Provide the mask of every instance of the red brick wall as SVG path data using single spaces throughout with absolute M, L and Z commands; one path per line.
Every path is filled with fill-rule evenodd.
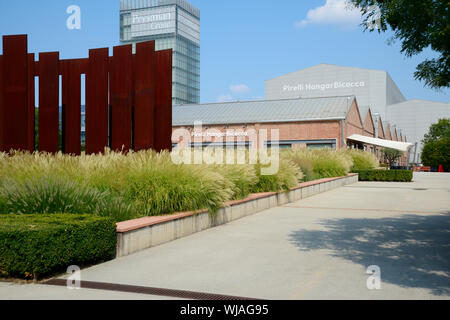
M 203 126 L 204 132 L 207 128 L 217 130 L 224 133 L 228 130 L 240 130 L 245 131 L 250 129 L 254 129 L 257 131 L 264 129 L 268 130 L 268 140 L 271 140 L 270 131 L 273 129 L 279 129 L 279 141 L 288 140 L 336 140 L 337 148 L 346 148 L 346 141 L 344 141 L 344 145 L 341 145 L 342 138 L 341 135 L 341 120 L 331 120 L 329 121 L 316 121 L 306 122 L 284 123 L 252 124 L 247 124 L 244 129 L 244 124 L 236 125 L 221 125 Z M 344 122 L 344 132 L 345 138 L 353 134 L 358 134 L 363 135 L 364 133 L 363 125 L 360 117 L 356 102 L 354 102 L 349 111 L 348 117 Z M 213 138 L 207 140 L 203 140 L 210 142 L 216 140 Z M 371 132 L 373 135 L 374 130 L 372 122 Z M 174 127 L 174 130 L 181 127 Z M 173 141 L 173 143 L 177 143 L 179 141 Z
M 385 139 L 388 140 L 392 140 L 392 137 L 390 124 L 388 124 L 385 131 Z
M 378 124 L 378 138 L 383 139 L 385 139 L 385 135 L 382 121 L 380 120 L 382 119 L 379 119 Z
M 375 126 L 371 115 L 370 112 L 369 112 L 366 117 L 366 118 L 364 122 L 364 135 L 367 136 L 371 137 L 375 137 Z
M 348 116 L 345 123 L 345 137 L 348 137 L 354 134 L 364 135 L 363 123 L 362 122 L 358 108 L 356 102 L 354 102 L 349 111 Z
M 221 125 L 203 126 L 203 130 L 210 129 L 217 130 L 225 134 L 227 130 L 239 130 L 246 131 L 254 128 L 257 132 L 262 129 L 267 129 L 268 140 L 271 140 L 271 130 L 275 129 L 279 129 L 279 137 L 280 141 L 287 140 L 321 140 L 336 139 L 336 142 L 339 146 L 340 132 L 340 125 L 339 121 L 318 121 L 316 122 L 307 122 L 260 124 L 247 124 L 245 128 L 241 125 Z M 174 126 L 174 130 L 180 128 Z M 173 141 L 173 143 L 177 143 L 179 141 Z M 207 141 L 215 141 L 213 139 Z
M 395 141 L 399 141 L 398 138 L 397 130 L 395 128 L 393 133 L 392 140 Z

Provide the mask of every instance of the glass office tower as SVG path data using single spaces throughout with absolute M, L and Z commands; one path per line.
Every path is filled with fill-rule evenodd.
M 173 105 L 188 104 L 198 104 L 200 100 L 200 10 L 196 8 L 184 0 L 120 0 L 120 40 L 122 44 L 132 44 L 135 51 L 135 43 L 144 41 L 155 40 L 156 50 L 173 49 Z

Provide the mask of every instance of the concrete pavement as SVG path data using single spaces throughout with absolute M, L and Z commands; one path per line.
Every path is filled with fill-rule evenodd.
M 82 289 L 74 290 L 70 290 L 64 287 L 49 286 L 41 284 L 25 284 L 6 282 L 0 282 L 0 300 L 168 300 L 171 298 L 131 293 L 116 292 L 103 290 Z
M 341 188 L 281 207 L 273 208 L 252 216 L 122 258 L 89 268 L 82 271 L 82 280 L 162 288 L 268 299 L 450 299 L 450 174 L 415 173 L 414 183 L 359 183 Z M 33 298 L 77 298 L 64 293 L 68 289 L 51 287 L 7 285 L 0 283 L 0 299 Z M 83 299 L 150 298 L 159 297 L 116 293 L 88 290 Z M 365 270 L 373 264 L 381 268 L 381 290 L 369 290 L 366 283 L 369 276 Z

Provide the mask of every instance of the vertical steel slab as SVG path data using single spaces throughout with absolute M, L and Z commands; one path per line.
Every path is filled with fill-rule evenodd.
M 62 103 L 64 112 L 63 113 L 63 149 L 64 153 L 74 155 L 81 155 L 81 81 L 80 64 L 78 60 L 67 60 L 62 63 Z
M 4 138 L 3 134 L 4 130 L 2 129 L 3 127 L 3 115 L 4 111 L 3 106 L 3 100 L 4 96 L 3 89 L 3 55 L 0 55 L 0 152 L 4 150 Z
M 155 51 L 155 41 L 139 43 L 136 46 L 136 64 L 134 68 L 135 76 L 135 90 L 134 94 L 135 98 L 134 111 L 134 150 L 137 151 L 148 149 L 152 149 L 154 146 L 154 138 L 155 106 L 155 82 L 154 78 L 155 71 L 154 67 Z
M 36 112 L 35 103 L 35 76 L 34 78 L 35 70 L 34 71 L 35 63 L 35 54 L 31 52 L 28 56 L 28 151 L 32 153 L 35 151 L 35 116 Z
M 59 115 L 59 71 L 58 67 L 59 63 L 59 52 L 51 52 L 49 53 L 40 53 L 39 56 L 39 151 L 44 152 L 54 153 L 58 152 Z
M 28 138 L 28 119 L 29 115 L 28 100 L 28 66 L 27 35 L 16 35 L 14 36 L 3 36 L 3 101 L 0 111 L 2 113 L 0 126 L 3 142 L 1 151 L 20 150 L 28 150 L 29 145 Z
M 86 75 L 86 113 L 85 117 L 86 139 L 86 153 L 91 154 L 102 153 L 108 145 L 108 101 L 109 97 L 108 90 L 109 90 L 108 83 L 109 48 L 102 48 L 100 49 L 93 49 L 89 51 L 89 60 Z
M 155 150 L 158 152 L 165 150 L 172 151 L 172 143 L 171 139 L 172 133 L 172 50 L 164 50 L 155 52 L 156 77 L 155 81 L 156 81 L 155 89 L 156 93 L 155 97 L 156 101 L 155 116 Z
M 111 116 L 110 131 L 111 149 L 115 151 L 127 151 L 131 148 L 132 138 L 132 85 L 132 79 L 133 75 L 132 68 L 132 45 L 114 47 L 114 53 L 110 67 L 110 94 Z

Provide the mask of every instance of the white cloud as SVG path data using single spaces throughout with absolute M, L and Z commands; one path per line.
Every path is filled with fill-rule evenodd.
M 230 91 L 233 93 L 246 93 L 250 92 L 250 88 L 246 85 L 244 84 L 240 84 L 238 85 L 230 85 Z
M 220 103 L 225 102 L 229 102 L 233 101 L 233 97 L 229 94 L 225 95 L 222 95 L 217 98 L 217 102 Z
M 261 96 L 256 96 L 252 97 L 252 100 L 257 101 L 261 100 L 265 100 L 265 97 Z
M 310 24 L 320 24 L 324 25 L 335 24 L 347 27 L 352 26 L 356 26 L 362 22 L 362 14 L 360 10 L 356 8 L 350 3 L 346 0 L 326 0 L 326 2 L 324 5 L 311 10 L 307 14 L 307 16 L 305 20 L 295 22 L 295 26 L 298 28 L 304 27 Z
M 242 99 L 245 94 L 250 92 L 251 90 L 248 86 L 244 84 L 240 84 L 234 85 L 233 84 L 229 86 L 230 93 L 220 95 L 217 99 L 218 104 L 219 103 L 226 102 L 230 102 L 238 100 L 237 97 Z

